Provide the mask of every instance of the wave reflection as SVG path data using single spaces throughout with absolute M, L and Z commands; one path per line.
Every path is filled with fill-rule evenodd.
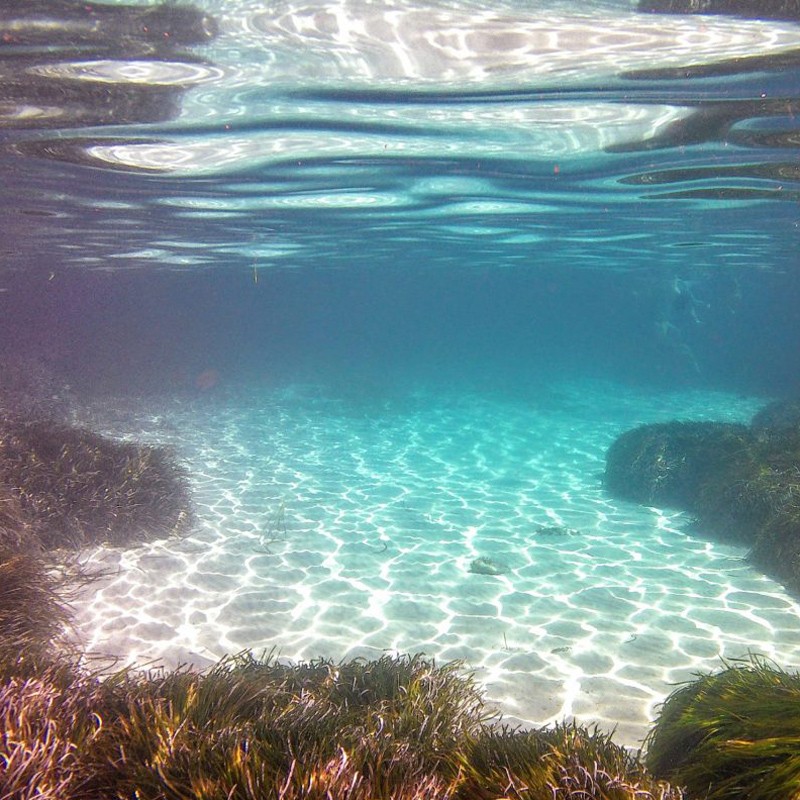
M 171 248 L 177 263 L 208 263 L 231 256 L 231 245 L 281 237 L 280 260 L 301 263 L 300 253 L 317 252 L 321 264 L 365 250 L 361 237 L 405 252 L 411 242 L 438 243 L 441 258 L 455 240 L 466 240 L 472 254 L 508 244 L 504 259 L 522 259 L 539 244 L 570 252 L 571 263 L 597 263 L 592 241 L 617 248 L 620 261 L 643 251 L 661 241 L 663 231 L 682 230 L 687 208 L 737 213 L 749 225 L 749 205 L 798 197 L 800 178 L 793 166 L 800 136 L 796 73 L 800 62 L 800 25 L 789 20 L 639 13 L 628 0 L 546 1 L 533 7 L 522 0 L 412 2 L 408 0 L 195 0 L 197 8 L 105 6 L 47 0 L 9 1 L 0 12 L 14 42 L 0 45 L 0 163 L 27 180 L 25 212 L 60 210 L 38 228 L 36 242 L 75 238 L 67 259 L 103 259 L 121 229 L 132 242 L 124 258 L 168 262 Z M 771 247 L 782 264 L 794 257 L 786 249 L 755 238 L 752 252 L 734 251 L 731 260 Z M 13 201 L 0 206 L 7 229 L 27 230 Z M 159 244 L 191 235 L 204 245 L 189 253 Z M 605 231 L 611 218 L 624 232 L 610 244 Z M 126 212 L 85 215 L 85 209 L 120 208 L 131 202 Z M 710 243 L 702 252 L 718 258 Z
M 396 87 L 398 82 L 440 87 L 482 86 L 498 89 L 510 86 L 584 84 L 628 71 L 681 66 L 737 58 L 770 55 L 800 47 L 800 28 L 789 23 L 733 19 L 720 17 L 664 16 L 622 13 L 599 19 L 596 13 L 565 15 L 480 8 L 428 2 L 423 6 L 409 0 L 333 0 L 323 4 L 287 0 L 271 3 L 268 9 L 223 19 L 221 42 L 235 38 L 240 55 L 252 62 L 242 64 L 239 80 L 251 84 L 266 81 L 305 86 L 321 82 L 340 82 L 367 87 Z M 266 62 L 258 56 L 259 51 L 269 54 Z
M 146 84 L 162 86 L 187 86 L 220 79 L 222 75 L 222 70 L 207 65 L 159 60 L 151 61 L 139 60 L 129 60 L 119 61 L 107 59 L 90 61 L 62 62 L 32 66 L 27 70 L 28 74 L 54 79 L 66 79 L 118 84 Z
M 234 127 L 220 135 L 183 136 L 178 139 L 149 142 L 94 144 L 85 151 L 90 158 L 118 168 L 158 170 L 184 174 L 220 174 L 282 163 L 311 162 L 322 159 L 388 159 L 429 158 L 441 156 L 498 160 L 534 158 L 543 159 L 594 153 L 613 147 L 654 138 L 692 110 L 656 105 L 603 104 L 585 105 L 553 103 L 528 106 L 493 105 L 449 107 L 427 114 L 419 107 L 380 113 L 380 109 L 360 109 L 360 126 L 329 127 L 338 110 L 327 105 L 315 120 L 316 130 L 307 130 L 290 117 L 284 127 L 267 124 L 240 134 Z M 352 118 L 354 110 L 350 106 L 339 113 L 343 119 Z M 380 126 L 393 122 L 391 134 Z

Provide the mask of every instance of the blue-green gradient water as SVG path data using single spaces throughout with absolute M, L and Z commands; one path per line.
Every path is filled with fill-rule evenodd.
M 762 404 L 800 389 L 800 158 L 800 20 L 791 3 L 765 4 L 761 14 L 656 14 L 629 0 L 446 2 L 197 0 L 191 7 L 8 0 L 0 9 L 0 356 L 48 370 L 109 433 L 175 445 L 191 468 L 201 522 L 192 540 L 164 553 L 116 554 L 131 570 L 86 603 L 84 633 L 93 646 L 140 658 L 173 650 L 213 659 L 236 647 L 278 646 L 288 657 L 371 655 L 392 648 L 463 658 L 483 674 L 494 699 L 523 722 L 542 722 L 568 714 L 615 723 L 634 741 L 670 681 L 754 646 L 787 663 L 800 643 L 795 601 L 742 562 L 743 551 L 684 535 L 678 512 L 614 503 L 600 486 L 604 454 L 615 435 L 641 422 L 678 418 L 745 420 Z M 279 507 L 286 515 L 287 539 L 263 554 L 265 519 Z M 501 579 L 469 574 L 471 559 L 500 558 L 510 569 Z M 549 523 L 571 530 L 584 544 L 533 541 Z M 650 624 L 667 632 L 636 655 Z
M 48 353 L 75 374 L 75 383 L 99 389 L 179 386 L 194 372 L 215 369 L 225 381 L 250 376 L 399 379 L 523 381 L 544 370 L 590 371 L 638 381 L 682 381 L 773 393 L 797 386 L 797 53 L 798 22 L 721 16 L 639 13 L 631 2 L 436 4 L 347 0 L 326 4 L 205 1 L 183 15 L 140 20 L 122 3 L 114 16 L 68 4 L 6 4 L 2 133 L 3 339 Z

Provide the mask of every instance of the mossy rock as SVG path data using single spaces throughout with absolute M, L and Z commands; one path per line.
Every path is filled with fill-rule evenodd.
M 722 468 L 729 469 L 749 460 L 754 438 L 747 426 L 729 423 L 676 421 L 641 426 L 622 434 L 607 451 L 604 485 L 615 496 L 645 504 L 661 504 L 694 510 L 702 483 Z
M 793 592 L 800 593 L 800 475 L 798 475 L 789 497 L 781 507 L 771 512 L 758 530 L 749 555 L 751 562 L 761 570 L 784 583 Z
M 680 422 L 643 426 L 622 434 L 608 450 L 605 486 L 615 495 L 642 503 L 671 505 L 692 512 L 696 517 L 698 529 L 727 541 L 751 546 L 750 560 L 767 574 L 783 582 L 791 591 L 800 592 L 800 428 L 792 426 L 794 411 L 775 406 L 756 416 L 752 427 L 726 423 Z
M 800 428 L 760 426 L 747 456 L 722 465 L 703 483 L 695 509 L 701 524 L 715 532 L 751 544 L 750 560 L 765 572 L 782 581 L 793 591 L 800 590 Z
M 704 676 L 672 693 L 665 702 L 657 720 L 646 741 L 646 765 L 654 774 L 686 788 L 687 796 L 715 800 L 798 800 L 800 796 L 800 675 L 786 672 L 756 657 L 748 662 L 727 668 L 721 673 Z
M 758 435 L 765 438 L 770 438 L 800 433 L 800 399 L 785 399 L 770 403 L 755 414 L 751 422 L 751 428 Z
M 45 420 L 27 421 L 6 418 L 0 425 L 0 494 L 12 497 L 12 505 L 7 507 L 6 516 L 13 516 L 20 527 L 16 534 L 8 526 L 0 534 L 5 542 L 16 536 L 22 541 L 33 532 L 44 549 L 77 548 L 99 542 L 121 545 L 187 531 L 193 521 L 187 475 L 167 449 L 117 441 L 85 429 Z
M 773 459 L 763 448 L 754 449 L 752 461 L 724 466 L 708 477 L 698 492 L 698 500 L 694 508 L 701 524 L 726 538 L 754 544 L 769 527 L 775 533 L 780 529 L 789 534 L 787 527 L 800 526 L 800 514 L 797 507 L 800 500 L 800 462 L 785 464 L 781 455 Z

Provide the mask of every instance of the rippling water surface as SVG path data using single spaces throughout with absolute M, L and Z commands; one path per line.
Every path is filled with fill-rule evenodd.
M 464 267 L 619 271 L 648 277 L 684 270 L 705 278 L 758 268 L 772 272 L 792 269 L 797 216 L 797 107 L 799 22 L 726 16 L 642 13 L 630 2 L 547 3 L 393 2 L 205 2 L 177 13 L 150 8 L 152 19 L 120 2 L 101 14 L 91 6 L 11 3 L 3 13 L 8 32 L 3 43 L 2 168 L 9 191 L 3 194 L 4 263 L 8 270 L 76 266 L 92 269 L 220 269 Z

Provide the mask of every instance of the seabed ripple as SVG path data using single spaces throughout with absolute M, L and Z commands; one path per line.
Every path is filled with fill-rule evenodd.
M 616 741 L 638 747 L 660 703 L 677 683 L 721 667 L 722 661 L 758 652 L 790 668 L 800 656 L 800 606 L 781 586 L 748 566 L 743 548 L 713 541 L 687 529 L 689 519 L 678 511 L 643 507 L 611 499 L 601 487 L 605 451 L 619 433 L 637 424 L 673 419 L 676 407 L 686 419 L 747 420 L 763 402 L 717 393 L 650 394 L 603 383 L 554 385 L 525 398 L 413 393 L 402 399 L 357 400 L 333 397 L 313 386 L 275 389 L 152 404 L 115 404 L 96 413 L 105 431 L 173 446 L 190 466 L 199 519 L 196 531 L 185 539 L 156 541 L 127 550 L 102 548 L 86 553 L 86 561 L 109 572 L 76 602 L 77 632 L 88 652 L 111 654 L 128 663 L 206 665 L 240 649 L 273 650 L 286 659 L 377 657 L 386 652 L 423 652 L 439 661 L 463 660 L 508 722 L 540 726 L 566 717 L 616 730 Z M 500 566 L 500 575 L 485 575 L 470 570 L 479 557 Z

